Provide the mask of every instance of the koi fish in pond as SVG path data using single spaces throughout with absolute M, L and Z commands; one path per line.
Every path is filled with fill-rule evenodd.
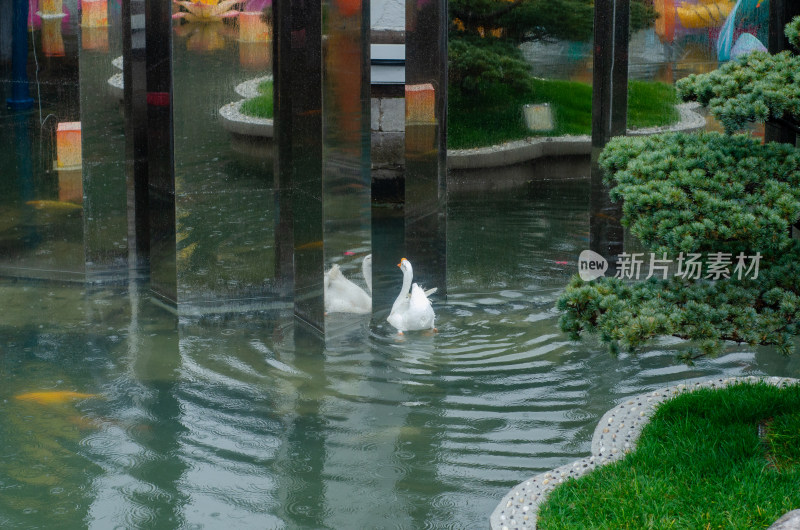
M 63 212 L 65 213 L 79 211 L 84 208 L 80 205 L 64 201 L 44 200 L 34 200 L 26 202 L 26 205 L 31 206 L 36 209 L 51 212 Z
M 319 249 L 323 248 L 323 240 L 317 240 L 297 246 L 294 250 L 312 250 Z
M 97 394 L 92 394 L 69 391 L 44 391 L 40 392 L 35 392 L 25 393 L 14 396 L 17 400 L 36 403 L 42 405 L 48 405 L 61 404 L 70 401 L 101 397 Z

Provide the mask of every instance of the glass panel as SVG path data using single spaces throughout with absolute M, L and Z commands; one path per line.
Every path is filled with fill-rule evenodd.
M 125 144 L 123 114 L 120 110 L 121 93 L 111 88 L 108 80 L 121 73 L 112 60 L 122 55 L 122 26 L 120 5 L 106 0 L 84 0 L 81 5 L 81 24 L 80 81 L 83 165 L 83 180 L 87 273 L 95 275 L 127 276 L 127 203 L 125 191 Z
M 6 173 L 0 185 L 0 271 L 16 276 L 71 279 L 82 279 L 84 272 L 84 212 L 81 169 L 81 134 L 78 67 L 80 44 L 80 15 L 75 1 L 32 3 L 26 17 L 27 2 L 3 2 L 2 26 L 3 32 L 2 96 L 4 104 L 0 108 L 0 136 L 4 139 L 0 146 L 0 164 L 17 170 Z M 10 109 L 4 103 L 10 99 Z
M 264 304 L 272 291 L 275 274 L 275 192 L 273 183 L 271 33 L 269 2 L 252 0 L 243 4 L 241 13 L 225 2 L 211 10 L 202 2 L 186 4 L 173 17 L 173 95 L 177 290 L 177 302 L 204 309 L 253 307 Z
M 322 84 L 324 235 L 325 269 L 328 273 L 325 305 L 328 313 L 370 314 L 372 310 L 371 295 L 371 271 L 361 266 L 371 251 L 370 96 L 369 58 L 368 3 L 360 0 L 334 0 L 323 4 L 323 80 Z M 345 321 L 337 317 L 327 320 L 326 326 L 336 325 Z
M 276 44 L 276 87 L 275 92 L 277 161 L 276 170 L 282 197 L 286 193 L 290 198 L 289 210 L 281 203 L 281 216 L 292 225 L 293 254 L 294 312 L 319 331 L 324 328 L 323 267 L 322 128 L 322 110 L 321 5 L 319 1 L 303 2 L 281 0 L 275 4 Z
M 418 1 L 410 0 L 406 4 L 405 146 L 405 254 L 414 267 L 414 282 L 425 288 L 438 288 L 440 296 L 446 294 L 446 276 L 447 134 L 447 52 L 446 3 L 437 1 Z

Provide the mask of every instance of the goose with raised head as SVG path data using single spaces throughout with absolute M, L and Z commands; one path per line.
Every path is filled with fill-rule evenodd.
M 412 284 L 413 270 L 411 263 L 404 257 L 398 265 L 403 273 L 403 284 L 400 292 L 394 303 L 390 314 L 387 320 L 401 335 L 404 331 L 434 329 L 435 314 L 425 291 L 415 283 Z M 435 288 L 427 292 L 435 292 Z
M 366 314 L 371 312 L 372 308 L 372 301 L 370 296 L 360 287 L 346 278 L 339 268 L 338 264 L 334 264 L 329 271 L 325 273 L 324 280 L 324 304 L 326 313 L 345 313 Z
M 370 254 L 363 259 L 362 264 L 362 274 L 369 292 L 370 296 L 372 295 L 372 255 Z

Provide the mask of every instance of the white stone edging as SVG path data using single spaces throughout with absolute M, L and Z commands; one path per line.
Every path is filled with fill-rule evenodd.
M 533 477 L 517 485 L 504 497 L 489 517 L 492 530 L 535 529 L 538 509 L 550 491 L 569 478 L 577 478 L 600 466 L 620 459 L 633 450 L 640 434 L 659 404 L 682 393 L 703 388 L 721 388 L 738 383 L 752 383 L 762 381 L 779 387 L 798 383 L 798 379 L 774 377 L 733 377 L 686 384 L 680 384 L 626 399 L 623 403 L 606 412 L 595 429 L 592 441 L 590 456 Z
M 522 163 L 542 156 L 556 156 L 587 155 L 591 154 L 591 137 L 587 135 L 567 136 L 554 137 L 533 137 L 485 147 L 459 150 L 448 150 L 448 169 L 467 169 L 499 167 Z M 697 111 L 702 107 L 697 101 L 676 105 L 680 118 L 677 123 L 667 126 L 636 129 L 629 129 L 627 135 L 637 136 L 668 132 L 691 132 L 705 128 L 706 118 Z
M 237 94 L 243 98 L 248 99 L 256 97 L 260 95 L 258 88 L 259 84 L 265 81 L 270 81 L 274 78 L 271 74 L 265 76 L 256 78 L 245 81 L 237 85 L 234 90 Z
M 260 118 L 249 116 L 241 112 L 241 105 L 247 100 L 259 96 L 258 86 L 261 82 L 273 79 L 271 75 L 251 79 L 238 84 L 234 89 L 237 94 L 245 99 L 229 103 L 218 109 L 222 126 L 228 131 L 236 134 L 255 137 L 270 138 L 274 137 L 274 123 L 273 119 Z
M 272 138 L 274 133 L 273 120 L 269 119 L 252 117 L 241 113 L 241 105 L 246 101 L 245 99 L 226 104 L 219 111 L 222 126 L 230 132 L 242 135 L 268 138 Z

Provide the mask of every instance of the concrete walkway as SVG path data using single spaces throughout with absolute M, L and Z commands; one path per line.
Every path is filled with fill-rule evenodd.
M 723 378 L 687 384 L 680 384 L 626 399 L 623 403 L 611 409 L 602 417 L 594 431 L 591 448 L 591 455 L 585 458 L 530 478 L 514 487 L 502 500 L 491 514 L 490 523 L 493 530 L 535 529 L 538 509 L 550 491 L 569 478 L 577 478 L 600 466 L 620 459 L 634 448 L 642 429 L 654 412 L 659 404 L 681 393 L 704 388 L 719 388 L 743 382 L 750 383 L 761 381 L 777 386 L 783 386 L 799 383 L 797 379 L 773 377 L 746 377 L 742 378 Z

